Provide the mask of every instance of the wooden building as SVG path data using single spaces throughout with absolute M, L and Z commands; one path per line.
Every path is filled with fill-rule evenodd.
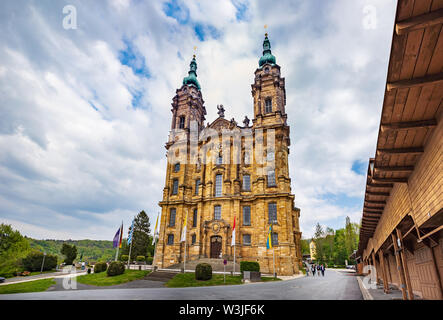
M 414 294 L 424 299 L 442 299 L 443 273 L 443 129 L 442 117 L 443 103 L 443 0 L 398 0 L 388 71 L 375 157 L 369 160 L 359 246 L 357 254 L 358 261 L 366 266 L 375 266 L 378 282 L 383 283 L 385 292 L 389 292 L 388 283 L 402 290 L 404 299 L 414 299 Z

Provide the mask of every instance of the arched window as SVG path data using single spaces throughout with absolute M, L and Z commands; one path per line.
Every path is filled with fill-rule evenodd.
M 272 111 L 272 99 L 270 98 L 266 98 L 265 101 L 265 113 L 271 113 Z

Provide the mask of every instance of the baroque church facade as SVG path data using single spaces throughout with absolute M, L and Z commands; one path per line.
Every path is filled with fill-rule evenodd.
M 275 260 L 275 272 L 280 275 L 291 275 L 298 272 L 301 264 L 301 233 L 299 227 L 300 210 L 294 206 L 294 196 L 291 192 L 291 181 L 289 175 L 288 160 L 290 141 L 290 130 L 287 124 L 285 79 L 281 77 L 280 68 L 271 52 L 270 42 L 266 33 L 263 45 L 263 55 L 256 70 L 252 90 L 254 118 L 250 121 L 246 116 L 241 126 L 233 119 L 229 121 L 224 118 L 224 109 L 222 105 L 217 106 L 219 117 L 211 123 L 204 124 L 206 111 L 200 85 L 197 79 L 197 66 L 195 55 L 191 61 L 189 75 L 183 79 L 183 86 L 178 89 L 172 103 L 172 118 L 171 133 L 166 146 L 168 159 L 163 199 L 159 204 L 161 208 L 160 226 L 154 264 L 162 269 L 183 262 L 186 254 L 186 261 L 208 258 L 233 260 L 235 251 L 237 261 L 259 261 L 261 273 L 272 273 Z M 272 249 L 267 249 L 267 241 L 271 224 Z M 186 219 L 186 241 L 181 241 L 184 225 Z M 232 241 L 235 222 L 235 250 Z

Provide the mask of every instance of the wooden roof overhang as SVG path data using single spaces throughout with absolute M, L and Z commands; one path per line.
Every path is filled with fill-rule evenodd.
M 443 106 L 442 102 L 443 92 L 443 0 L 398 0 L 388 71 L 375 157 L 369 160 L 361 229 L 360 234 L 359 253 L 363 252 L 374 233 L 394 184 L 407 182 L 409 177 L 414 170 L 416 162 L 424 151 L 424 147 L 441 118 Z

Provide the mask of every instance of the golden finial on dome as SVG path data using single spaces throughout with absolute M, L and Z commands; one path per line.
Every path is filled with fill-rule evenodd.
M 268 26 L 266 23 L 264 26 L 265 31 L 267 29 L 268 27 Z M 268 35 L 267 31 L 265 34 L 266 38 Z

